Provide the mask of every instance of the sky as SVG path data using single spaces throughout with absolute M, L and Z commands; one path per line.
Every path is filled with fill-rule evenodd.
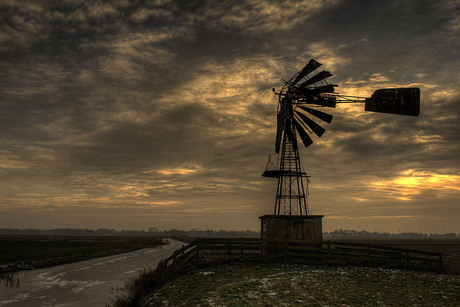
M 417 117 L 365 112 L 362 104 L 341 105 L 327 111 L 335 117 L 321 138 L 313 137 L 314 145 L 299 149 L 302 163 L 310 178 L 310 214 L 324 214 L 323 230 L 348 229 L 389 232 L 460 233 L 460 52 L 460 3 L 455 0 L 317 0 L 299 1 L 245 0 L 197 1 L 147 0 L 143 1 L 23 0 L 0 0 L 0 228 L 58 228 L 169 229 L 260 230 L 260 215 L 273 214 L 277 180 L 261 177 L 270 154 L 274 154 L 277 100 L 271 89 L 281 89 L 283 79 L 289 79 L 313 57 L 335 76 L 328 79 L 340 94 L 368 97 L 378 88 L 419 87 L 421 91 L 421 114 Z

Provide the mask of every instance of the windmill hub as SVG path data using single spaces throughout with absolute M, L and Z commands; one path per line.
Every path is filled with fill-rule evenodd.
M 308 196 L 309 177 L 303 169 L 300 159 L 297 138 L 299 137 L 306 148 L 313 143 L 312 134 L 320 138 L 326 131 L 317 121 L 332 124 L 333 115 L 321 111 L 325 108 L 336 108 L 338 103 L 364 103 L 366 111 L 414 116 L 418 116 L 420 108 L 420 88 L 404 88 L 382 89 L 376 90 L 370 98 L 340 95 L 334 92 L 337 85 L 327 83 L 326 79 L 332 76 L 330 72 L 325 70 L 318 72 L 317 70 L 322 64 L 312 59 L 303 68 L 287 81 L 283 80 L 284 84 L 280 92 L 276 93 L 275 88 L 271 89 L 278 97 L 277 125 L 275 143 L 275 151 L 279 156 L 277 165 L 275 169 L 267 167 L 272 164 L 270 159 L 263 176 L 277 179 L 277 188 L 273 215 L 260 216 L 262 224 L 262 237 L 291 238 L 300 238 L 315 241 L 321 241 L 322 233 L 321 215 L 315 216 L 309 215 Z

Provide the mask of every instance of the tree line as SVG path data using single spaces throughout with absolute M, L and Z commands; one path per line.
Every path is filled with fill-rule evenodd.
M 178 237 L 182 236 L 189 237 L 260 237 L 260 231 L 246 230 L 198 230 L 200 229 L 182 230 L 172 228 L 168 230 L 165 229 L 161 230 L 155 227 L 151 227 L 146 230 L 118 230 L 106 228 L 93 229 L 67 228 L 45 229 L 36 229 L 32 228 L 22 229 L 0 229 L 0 235 L 68 235 L 91 236 L 149 236 Z M 338 237 L 363 237 L 386 238 L 460 238 L 460 234 L 454 233 L 445 233 L 441 234 L 435 233 L 423 233 L 411 232 L 395 233 L 360 230 L 347 230 L 339 229 L 329 232 L 323 232 L 323 238 Z

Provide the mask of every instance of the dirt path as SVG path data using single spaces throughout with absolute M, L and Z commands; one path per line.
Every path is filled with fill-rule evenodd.
M 42 269 L 20 272 L 19 276 L 21 284 L 19 288 L 0 288 L 0 306 L 83 306 L 87 307 L 98 306 L 105 306 L 113 295 L 111 289 L 118 287 L 123 287 L 125 280 L 137 276 L 140 269 L 147 267 L 155 268 L 160 260 L 166 258 L 183 245 L 180 241 L 169 240 L 169 244 L 157 248 L 145 249 L 127 253 Z

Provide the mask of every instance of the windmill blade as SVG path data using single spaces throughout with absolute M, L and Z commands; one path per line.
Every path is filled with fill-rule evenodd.
M 298 74 L 292 83 L 292 85 L 293 85 L 297 84 L 300 80 L 310 73 L 315 70 L 322 65 L 322 64 L 318 62 L 313 59 L 311 59 L 306 65 Z
M 333 116 L 331 115 L 318 110 L 314 109 L 304 106 L 299 106 L 299 108 L 315 116 L 323 121 L 324 121 L 330 124 L 332 122 Z
M 299 122 L 294 118 L 293 117 L 293 121 L 297 131 L 298 131 L 299 134 L 305 147 L 306 147 L 310 146 L 313 142 L 312 140 Z
M 279 100 L 279 111 L 277 115 L 277 129 L 275 145 L 275 152 L 279 154 L 280 148 L 280 146 L 284 129 L 285 129 L 286 113 L 286 109 L 285 98 Z
M 296 120 L 293 117 L 291 112 L 291 117 L 286 118 L 285 125 L 285 133 L 287 136 L 288 140 L 292 142 L 293 149 L 296 150 L 298 149 L 298 146 L 295 134 L 295 130 L 293 130 L 292 123 L 292 122 Z
M 304 88 L 307 86 L 325 79 L 332 76 L 332 74 L 328 71 L 326 71 L 324 70 L 299 85 L 300 88 Z
M 339 85 L 332 84 L 328 84 L 326 85 L 316 87 L 308 88 L 303 88 L 299 89 L 301 93 L 304 93 L 308 95 L 318 95 L 322 93 L 334 93 L 335 89 L 333 89 Z
M 365 111 L 395 114 L 411 116 L 418 116 L 420 113 L 420 88 L 392 88 L 390 89 L 379 89 L 374 92 L 371 97 L 366 99 L 365 104 Z
M 306 125 L 308 125 L 317 136 L 320 137 L 324 134 L 325 130 L 325 129 L 320 126 L 315 122 L 302 113 L 301 112 L 295 111 L 295 112 L 302 120 Z
M 282 134 L 284 129 L 284 116 L 281 115 L 281 111 L 277 116 L 277 128 L 275 146 L 275 152 L 278 153 L 279 153 L 280 149 Z
M 314 97 L 316 98 L 311 101 L 306 101 L 309 103 L 318 105 L 326 107 L 336 108 L 336 96 L 316 96 Z
M 292 122 L 293 118 L 288 118 L 285 122 L 285 130 L 289 141 L 296 141 L 295 135 L 293 130 L 292 129 L 291 120 Z

